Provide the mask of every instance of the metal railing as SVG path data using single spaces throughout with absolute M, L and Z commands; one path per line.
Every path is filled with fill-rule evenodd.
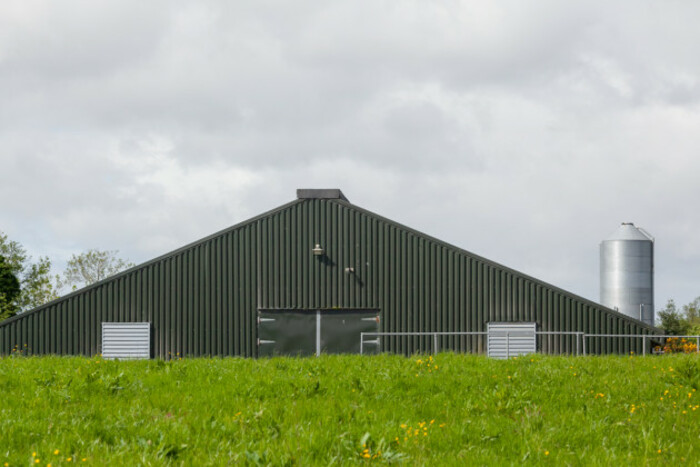
M 638 335 L 620 334 L 584 334 L 584 344 L 585 342 L 585 338 L 593 337 L 612 338 L 641 338 L 642 340 L 643 355 L 646 355 L 647 351 L 647 347 L 646 343 L 648 339 L 662 339 L 675 338 L 684 339 L 692 338 L 696 340 L 696 353 L 700 353 L 700 335 L 682 335 L 678 336 L 674 335 L 651 335 L 643 334 L 645 335 L 636 334 Z
M 480 332 L 461 332 L 457 331 L 453 332 L 361 332 L 360 339 L 361 339 L 360 346 L 360 354 L 364 354 L 364 343 L 376 343 L 378 346 L 380 342 L 378 338 L 374 341 L 365 341 L 364 336 L 374 336 L 378 337 L 385 336 L 413 336 L 417 337 L 422 336 L 433 336 L 433 343 L 434 353 L 437 353 L 437 348 L 439 347 L 438 340 L 438 336 L 460 336 L 483 335 L 487 335 L 488 333 L 484 331 Z
M 700 354 L 700 335 L 685 335 L 681 336 L 645 334 L 603 334 L 566 331 L 534 331 L 536 336 L 546 335 L 567 336 L 576 336 L 576 355 L 587 355 L 587 338 L 625 338 L 642 339 L 643 356 L 647 354 L 647 341 L 653 339 L 666 339 L 670 338 L 689 339 L 696 339 L 696 352 Z M 439 336 L 489 336 L 487 331 L 472 332 L 462 331 L 447 332 L 437 331 L 426 331 L 422 332 L 360 332 L 360 354 L 364 354 L 364 345 L 369 344 L 381 345 L 380 337 L 399 337 L 404 336 L 409 337 L 432 336 L 433 340 L 432 350 L 435 355 L 439 350 Z M 510 344 L 510 337 L 532 336 L 533 332 L 523 331 L 492 331 L 490 335 L 497 337 L 506 337 L 506 354 L 509 358 Z M 364 337 L 378 337 L 374 340 L 368 341 Z

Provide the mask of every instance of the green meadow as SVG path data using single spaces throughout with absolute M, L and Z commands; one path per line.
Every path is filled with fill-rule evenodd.
M 694 355 L 581 357 L 528 356 L 496 361 L 483 356 L 446 354 L 434 356 L 323 356 L 319 358 L 225 359 L 187 359 L 168 361 L 106 361 L 99 358 L 17 356 L 0 358 L 0 466 L 48 465 L 353 465 L 393 463 L 411 465 L 623 465 L 698 464 L 700 455 L 700 356 Z

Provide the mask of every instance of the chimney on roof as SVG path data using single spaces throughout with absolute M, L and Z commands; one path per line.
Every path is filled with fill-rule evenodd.
M 345 197 L 340 189 L 297 189 L 297 199 L 340 199 L 344 201 L 349 202 L 349 200 Z

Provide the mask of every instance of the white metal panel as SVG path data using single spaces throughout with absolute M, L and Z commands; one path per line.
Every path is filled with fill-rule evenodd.
M 536 323 L 488 323 L 488 356 L 495 358 L 507 358 L 521 354 L 536 353 Z
M 118 358 L 123 359 L 146 359 L 150 358 L 150 331 L 151 325 L 147 322 L 102 322 L 102 354 L 103 358 L 108 359 Z

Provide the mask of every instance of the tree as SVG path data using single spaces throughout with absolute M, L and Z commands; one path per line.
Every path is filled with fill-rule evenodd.
M 0 321 L 15 315 L 17 311 L 17 307 L 15 300 L 20 293 L 20 283 L 14 273 L 11 265 L 6 260 L 4 256 L 0 255 Z
M 79 286 L 91 284 L 134 265 L 116 256 L 117 251 L 90 250 L 79 255 L 72 255 L 63 277 L 51 274 L 51 262 L 48 257 L 40 257 L 37 262 L 33 262 L 22 245 L 18 242 L 9 239 L 7 235 L 0 231 L 0 255 L 3 259 L 0 269 L 0 321 L 15 314 L 35 308 L 59 297 L 59 292 L 65 285 L 74 290 Z M 19 292 L 15 291 L 13 278 L 19 282 Z
M 23 312 L 52 300 L 58 297 L 56 279 L 51 274 L 51 263 L 48 257 L 40 257 L 37 263 L 31 262 L 31 258 L 20 243 L 9 239 L 7 235 L 0 231 L 0 253 L 4 258 L 12 273 L 19 280 L 20 292 L 12 299 L 5 298 L 5 307 L 12 306 L 14 313 Z
M 690 326 L 688 322 L 681 314 L 678 310 L 673 299 L 669 299 L 664 310 L 658 311 L 658 317 L 660 321 L 660 326 L 667 335 L 687 335 L 690 329 Z
M 40 257 L 38 262 L 30 264 L 25 270 L 22 282 L 22 292 L 19 298 L 19 304 L 22 311 L 26 311 L 46 303 L 59 297 L 59 293 L 60 285 L 58 280 L 58 276 L 51 276 L 51 261 L 46 257 Z
M 25 268 L 25 264 L 29 258 L 25 250 L 22 245 L 15 241 L 9 240 L 7 235 L 0 231 L 0 255 L 4 257 L 6 262 L 12 270 L 13 274 L 17 277 L 21 276 Z
M 688 332 L 693 335 L 700 335 L 700 297 L 697 297 L 692 301 L 688 304 L 683 306 L 683 311 L 685 319 L 688 323 L 690 328 Z
M 61 286 L 66 286 L 74 290 L 80 287 L 89 285 L 104 279 L 121 271 L 134 266 L 134 264 L 128 261 L 117 257 L 118 251 L 104 251 L 92 249 L 78 255 L 73 254 L 67 264 L 66 269 L 61 280 Z

